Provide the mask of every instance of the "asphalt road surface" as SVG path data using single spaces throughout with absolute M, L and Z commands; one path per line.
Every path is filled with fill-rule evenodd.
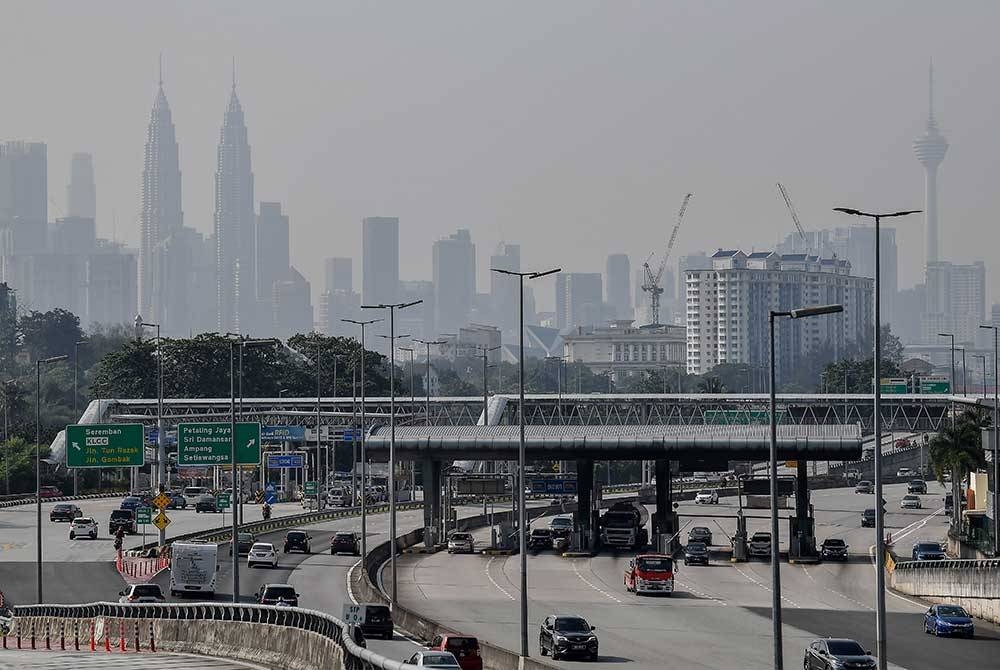
M 231 661 L 192 655 L 160 653 L 147 655 L 69 652 L 0 650 L 0 670 L 22 670 L 27 667 L 36 670 L 103 670 L 107 669 L 136 670 L 232 670 L 260 667 L 252 665 L 241 664 Z

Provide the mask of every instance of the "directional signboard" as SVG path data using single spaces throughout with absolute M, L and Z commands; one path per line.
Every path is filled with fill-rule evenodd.
M 577 481 L 574 479 L 556 478 L 532 479 L 530 486 L 532 493 L 539 494 L 575 494 L 577 491 Z
M 295 453 L 268 453 L 266 456 L 266 467 L 270 469 L 297 469 L 305 467 L 305 454 L 297 452 Z
M 217 509 L 222 510 L 229 508 L 231 500 L 230 498 L 230 494 L 226 493 L 221 493 L 217 495 L 216 502 Z
M 178 428 L 178 449 L 177 462 L 179 466 L 231 465 L 231 425 L 227 423 L 179 423 Z M 259 423 L 238 423 L 236 427 L 236 442 L 237 464 L 256 465 L 261 461 L 261 428 Z
M 261 426 L 261 437 L 264 442 L 303 442 L 305 439 L 305 426 Z
M 459 478 L 457 481 L 459 495 L 498 495 L 504 493 L 505 489 L 504 484 L 504 480 L 500 478 Z
M 143 506 L 136 508 L 136 524 L 147 524 L 151 523 L 151 508 Z
M 304 491 L 305 495 L 316 495 L 318 491 L 318 482 L 314 481 L 306 481 L 304 484 Z
M 880 381 L 880 389 L 882 394 L 908 394 L 908 380 L 904 378 L 882 378 Z
M 945 377 L 928 377 L 920 378 L 920 394 L 946 394 L 950 393 L 950 386 L 949 379 Z
M 67 468 L 91 468 L 144 466 L 143 426 L 139 424 L 93 424 L 89 425 L 70 425 L 65 428 Z

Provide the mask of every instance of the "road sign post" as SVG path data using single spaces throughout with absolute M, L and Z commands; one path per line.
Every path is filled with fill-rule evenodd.
M 68 425 L 65 430 L 66 448 L 66 468 L 101 468 L 140 467 L 144 465 L 144 449 L 143 428 L 141 424 L 92 424 L 88 425 Z
M 231 466 L 231 425 L 227 423 L 179 423 L 178 428 L 178 451 L 177 460 L 178 466 Z M 236 439 L 237 465 L 258 465 L 261 460 L 261 428 L 259 423 L 236 423 Z M 238 482 L 233 482 L 234 489 Z
M 142 525 L 142 542 L 145 546 L 146 538 L 146 525 L 151 523 L 151 508 L 149 507 L 143 506 L 136 509 L 136 520 L 138 524 Z

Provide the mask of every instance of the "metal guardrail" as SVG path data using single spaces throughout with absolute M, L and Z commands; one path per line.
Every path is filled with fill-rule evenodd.
M 894 570 L 898 571 L 903 570 L 931 571 L 947 569 L 1000 569 L 1000 558 L 995 558 L 991 559 L 954 559 L 927 561 L 900 561 L 895 564 Z
M 985 529 L 971 527 L 967 522 L 963 520 L 960 527 L 956 529 L 954 526 L 949 527 L 948 536 L 953 539 L 986 555 L 994 555 L 995 545 L 995 537 L 992 528 Z
M 129 491 L 115 491 L 103 493 L 72 496 L 48 497 L 42 498 L 42 502 L 69 502 L 81 500 L 111 498 L 128 496 Z M 12 496 L 0 496 L 0 508 L 10 507 L 27 504 L 34 504 L 36 500 L 34 495 L 17 494 Z

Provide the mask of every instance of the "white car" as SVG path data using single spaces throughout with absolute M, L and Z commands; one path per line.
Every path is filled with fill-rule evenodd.
M 165 601 L 164 596 L 158 584 L 145 583 L 130 585 L 125 591 L 119 592 L 120 597 L 119 602 L 124 604 L 127 603 L 160 603 Z
M 273 568 L 277 566 L 278 561 L 277 552 L 273 544 L 269 543 L 258 542 L 253 544 L 248 555 L 248 568 L 252 568 L 258 565 L 267 565 Z
M 714 489 L 703 489 L 698 492 L 695 497 L 695 504 L 718 504 L 719 500 L 718 491 Z
M 453 653 L 446 651 L 419 651 L 414 654 L 408 659 L 403 661 L 404 664 L 422 668 L 429 668 L 443 670 L 453 670 L 461 668 Z
M 918 495 L 912 494 L 908 494 L 903 497 L 900 503 L 900 509 L 921 509 L 922 507 L 921 499 Z
M 899 478 L 911 478 L 916 475 L 915 471 L 911 468 L 906 467 L 902 467 L 897 470 L 896 476 Z
M 75 539 L 79 536 L 86 536 L 92 539 L 96 539 L 98 535 L 98 525 L 95 519 L 91 517 L 78 517 L 72 521 L 69 533 L 69 539 Z

